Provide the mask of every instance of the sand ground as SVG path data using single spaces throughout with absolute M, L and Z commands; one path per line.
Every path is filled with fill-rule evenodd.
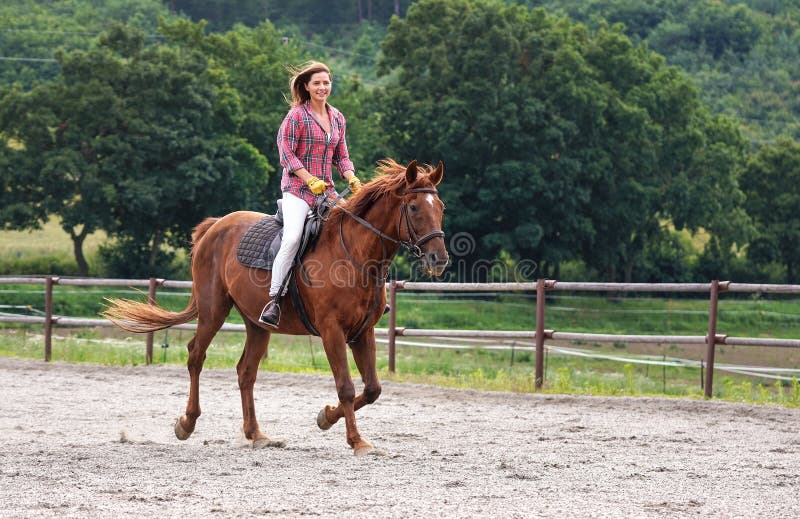
M 336 403 L 332 376 L 261 373 L 256 388 L 256 403 L 263 432 L 286 442 L 286 447 L 254 450 L 241 446 L 241 404 L 234 370 L 205 370 L 201 378 L 201 417 L 194 435 L 183 443 L 174 437 L 172 423 L 184 409 L 188 387 L 187 370 L 177 367 L 110 367 L 0 358 L 0 517 L 197 517 L 308 516 L 428 518 L 433 517 L 651 517 L 672 516 L 761 517 L 800 516 L 800 409 L 675 399 L 582 397 L 481 392 L 386 382 L 380 400 L 358 412 L 360 433 L 379 448 L 378 454 L 356 459 L 346 445 L 342 421 L 326 432 L 318 429 L 314 419 L 323 405 Z

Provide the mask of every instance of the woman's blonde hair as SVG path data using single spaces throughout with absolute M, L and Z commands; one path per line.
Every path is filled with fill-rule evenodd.
M 315 61 L 309 61 L 298 67 L 290 67 L 289 70 L 292 75 L 290 82 L 291 99 L 289 102 L 292 108 L 298 106 L 310 99 L 310 93 L 305 89 L 305 84 L 309 82 L 312 75 L 316 73 L 323 72 L 327 73 L 332 82 L 333 77 L 329 68 L 323 63 Z

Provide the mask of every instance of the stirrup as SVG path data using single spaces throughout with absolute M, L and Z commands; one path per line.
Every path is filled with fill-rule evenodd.
M 276 297 L 268 302 L 263 309 L 259 318 L 259 322 L 271 327 L 277 328 L 279 324 L 281 313 L 280 306 Z

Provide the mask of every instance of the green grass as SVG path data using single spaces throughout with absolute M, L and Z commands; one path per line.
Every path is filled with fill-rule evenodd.
M 390 373 L 385 342 L 379 342 L 377 363 L 381 378 L 463 388 L 526 392 L 534 391 L 534 354 L 523 348 L 512 352 L 480 349 L 465 340 L 455 349 L 397 345 L 397 373 Z M 634 298 L 612 302 L 603 297 L 563 296 L 548 298 L 547 327 L 572 331 L 630 333 L 658 333 L 703 335 L 706 330 L 708 301 L 688 299 Z M 702 397 L 698 368 L 649 366 L 605 359 L 588 359 L 548 353 L 546 360 L 545 392 L 602 395 L 661 395 L 681 397 Z M 432 297 L 428 294 L 400 293 L 398 300 L 398 325 L 410 328 L 443 328 L 533 330 L 534 300 L 524 295 Z M 109 329 L 56 329 L 53 350 L 53 360 L 120 365 L 144 364 L 144 338 Z M 720 312 L 720 331 L 731 335 L 796 337 L 800 301 L 782 298 L 723 301 Z M 268 354 L 261 366 L 272 371 L 331 373 L 319 339 L 274 335 Z M 796 406 L 800 397 L 796 382 L 776 385 L 773 381 L 717 372 L 713 396 L 722 399 Z M 144 293 L 133 289 L 117 288 L 55 286 L 54 311 L 61 315 L 96 317 L 102 306 L 102 298 L 108 296 L 144 299 Z M 718 346 L 717 362 L 769 365 L 800 368 L 800 351 L 771 348 L 737 348 Z M 34 358 L 43 358 L 43 340 L 40 326 L 15 327 L 3 324 L 0 328 L 0 355 Z M 652 346 L 646 351 L 624 344 L 577 343 L 572 347 L 629 358 L 645 354 L 702 359 L 703 349 L 668 344 Z M 24 308 L 0 310 L 32 315 L 43 311 L 44 295 L 42 286 L 0 285 L 0 304 Z M 206 366 L 233 369 L 241 354 L 244 337 L 242 333 L 218 333 L 208 351 Z M 185 346 L 192 332 L 172 330 L 155 334 L 154 362 L 185 365 L 187 356 Z M 183 310 L 189 297 L 187 290 L 159 290 L 159 304 L 171 310 Z M 228 322 L 242 322 L 237 313 L 233 311 Z M 378 326 L 386 327 L 386 317 Z M 351 372 L 357 372 L 351 359 Z
M 52 217 L 41 229 L 32 231 L 0 231 L 0 273 L 15 274 L 42 274 L 61 273 L 65 275 L 74 275 L 77 271 L 77 264 L 74 257 L 73 245 L 67 233 L 61 228 L 59 220 Z M 95 232 L 87 237 L 83 246 L 83 251 L 92 272 L 94 268 L 95 259 L 98 248 L 107 238 L 104 232 Z
M 535 368 L 531 352 L 515 352 L 514 364 L 508 351 L 490 351 L 467 347 L 455 350 L 399 346 L 396 360 L 397 373 L 388 372 L 388 357 L 385 345 L 379 344 L 377 363 L 381 379 L 421 383 L 460 388 L 523 392 L 533 392 Z M 634 365 L 606 360 L 583 359 L 547 354 L 544 392 L 593 395 L 636 396 L 651 395 L 702 398 L 698 369 Z M 111 338 L 96 330 L 66 331 L 58 330 L 53 342 L 52 359 L 56 361 L 96 363 L 110 365 L 144 365 L 145 345 L 143 336 L 123 336 L 116 331 Z M 322 346 L 318 338 L 282 336 L 276 335 L 271 341 L 268 356 L 261 364 L 262 369 L 284 372 L 330 373 Z M 797 381 L 779 384 L 738 376 L 725 376 L 717 374 L 714 398 L 734 401 L 776 404 L 795 407 L 800 405 L 800 388 Z M 40 328 L 32 327 L 0 330 L 0 356 L 8 356 L 40 359 L 43 355 L 43 339 Z M 185 365 L 187 357 L 185 346 L 192 332 L 174 330 L 155 334 L 154 364 Z M 208 350 L 205 367 L 234 369 L 241 353 L 244 337 L 242 333 L 219 333 Z M 357 378 L 357 370 L 351 358 L 350 370 Z
M 32 231 L 0 231 L 0 255 L 22 258 L 35 258 L 41 256 L 63 256 L 69 258 L 73 257 L 72 243 L 67 233 L 61 228 L 59 219 L 51 218 L 41 229 Z M 107 239 L 104 232 L 95 232 L 87 237 L 84 244 L 84 253 L 91 254 Z

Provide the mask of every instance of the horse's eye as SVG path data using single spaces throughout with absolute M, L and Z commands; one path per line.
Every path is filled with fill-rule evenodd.
M 416 212 L 417 210 L 417 206 L 414 204 L 410 204 L 410 208 L 412 212 Z

